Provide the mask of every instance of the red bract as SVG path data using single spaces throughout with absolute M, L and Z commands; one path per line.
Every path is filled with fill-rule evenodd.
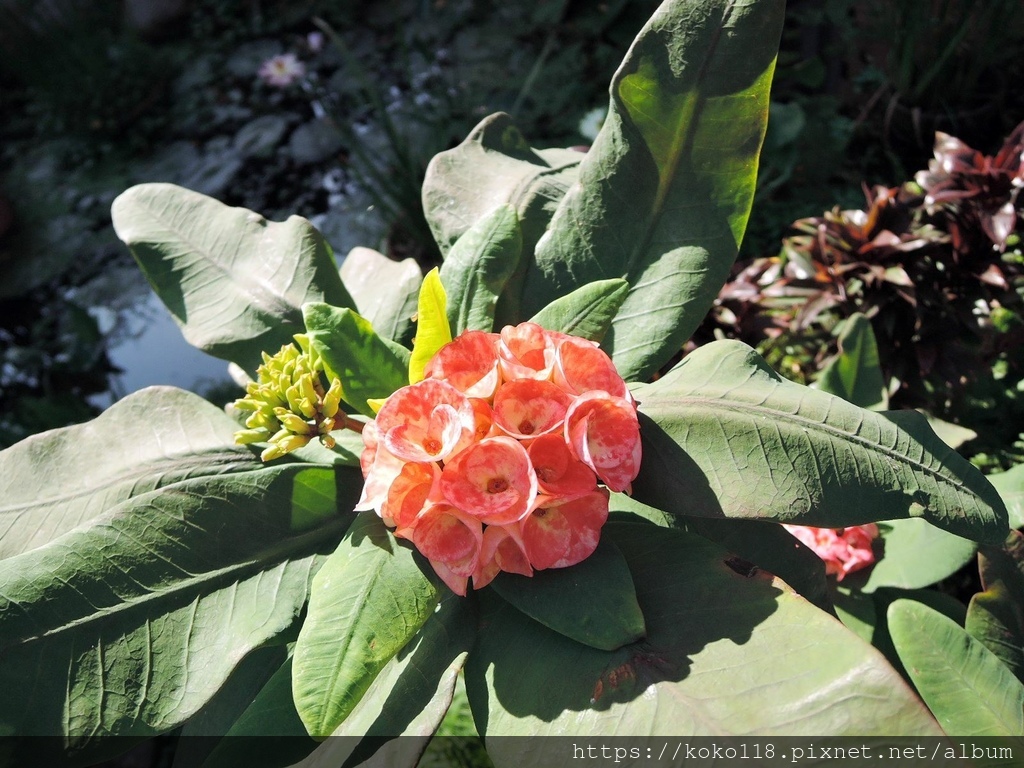
M 572 566 L 594 553 L 608 515 L 609 491 L 627 491 L 639 470 L 641 449 L 635 403 L 609 357 L 592 341 L 545 330 L 534 322 L 506 327 L 498 334 L 469 331 L 444 346 L 424 368 L 425 379 L 395 392 L 381 408 L 374 423 L 366 425 L 361 463 L 366 483 L 357 510 L 374 510 L 399 537 L 411 540 L 453 592 L 464 595 L 470 579 L 479 590 L 503 571 L 531 577 L 535 570 Z
M 820 528 L 795 525 L 783 525 L 789 532 L 818 555 L 825 563 L 827 575 L 836 575 L 837 581 L 841 581 L 848 574 L 865 568 L 877 561 L 871 544 L 879 535 L 878 527 L 875 523 L 838 529 Z

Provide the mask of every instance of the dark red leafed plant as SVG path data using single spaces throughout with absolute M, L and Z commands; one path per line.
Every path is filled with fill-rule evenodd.
M 723 289 L 703 333 L 733 335 L 764 347 L 773 363 L 801 378 L 810 378 L 832 350 L 827 346 L 836 323 L 858 311 L 869 316 L 879 345 L 882 367 L 897 404 L 948 414 L 964 390 L 1001 359 L 1012 373 L 1022 364 L 1013 353 L 1024 341 L 1022 286 L 1024 282 L 1019 191 L 1024 182 L 1024 122 L 1013 131 L 995 156 L 987 156 L 946 134 L 937 134 L 934 161 L 902 187 L 865 189 L 867 204 L 865 210 L 838 210 L 794 222 L 796 233 L 785 239 L 779 256 L 758 259 L 740 267 Z

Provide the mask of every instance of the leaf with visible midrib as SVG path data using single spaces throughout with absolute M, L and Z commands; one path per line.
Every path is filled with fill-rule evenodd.
M 586 647 L 535 622 L 505 603 L 483 613 L 478 638 L 467 663 L 465 677 L 474 719 L 497 768 L 532 764 L 515 754 L 524 744 L 491 736 L 571 736 L 575 737 L 733 735 L 941 735 L 935 721 L 879 652 L 844 628 L 837 620 L 807 603 L 781 582 L 762 572 L 744 576 L 729 565 L 729 552 L 695 535 L 648 525 L 608 523 L 603 532 L 623 551 L 648 628 L 645 639 L 611 652 Z
M 619 549 L 610 540 L 602 539 L 595 552 L 581 562 L 568 568 L 558 568 L 535 572 L 532 577 L 509 573 L 499 573 L 491 587 L 507 601 L 525 614 L 556 631 L 578 642 L 603 650 L 613 650 L 643 638 L 646 630 L 628 567 Z
M 621 374 L 628 380 L 644 380 L 677 352 L 710 308 L 736 256 L 752 202 L 760 147 L 767 123 L 769 91 L 784 14 L 784 0 L 743 3 L 732 0 L 676 0 L 663 3 L 639 35 L 612 81 L 610 112 L 594 144 L 580 166 L 580 178 L 560 202 L 547 232 L 536 247 L 536 266 L 527 273 L 522 295 L 524 315 L 530 315 L 562 294 L 594 280 L 623 277 L 631 289 L 604 342 Z
M 310 735 L 319 738 L 329 736 L 354 709 L 383 667 L 407 644 L 431 614 L 441 594 L 433 574 L 424 573 L 410 547 L 398 543 L 374 514 L 361 514 L 314 581 L 308 614 L 296 644 L 293 667 L 293 693 L 296 707 Z
M 303 330 L 301 308 L 305 302 L 320 301 L 337 306 L 354 306 L 339 276 L 330 247 L 317 230 L 307 221 L 294 215 L 284 222 L 271 222 L 246 209 L 229 207 L 211 198 L 170 184 L 141 184 L 122 193 L 112 204 L 112 218 L 116 234 L 129 248 L 155 291 L 171 312 L 189 343 L 213 355 L 236 363 L 251 372 L 261 363 L 261 351 L 274 353 Z
M 496 304 L 507 281 L 518 265 L 522 249 L 522 233 L 516 212 L 510 205 L 504 204 L 480 219 L 456 241 L 449 252 L 440 270 L 439 276 L 447 294 L 447 315 L 452 336 L 456 336 L 467 330 L 493 331 Z
M 882 414 L 860 409 L 836 397 L 782 379 L 749 347 L 737 341 L 718 341 L 697 349 L 657 382 L 634 388 L 640 411 L 643 460 L 633 493 L 640 502 L 681 515 L 762 519 L 828 527 L 842 527 L 875 521 L 919 516 L 952 533 L 975 540 L 1002 541 L 1007 532 L 1007 512 L 997 493 L 979 472 L 936 436 L 923 416 L 916 413 Z
M 35 754 L 37 749 L 76 750 L 82 761 L 130 744 L 126 737 L 143 738 L 178 727 L 208 702 L 245 654 L 290 628 L 306 602 L 310 580 L 349 524 L 351 517 L 337 511 L 352 508 L 362 482 L 357 469 L 288 464 L 242 474 L 186 480 L 124 501 L 89 523 L 38 549 L 0 562 L 0 690 L 20 692 L 17 697 L 0 697 L 0 731 L 9 735 L 63 737 L 12 743 Z M 41 758 L 37 764 L 58 764 Z
M 153 387 L 129 395 L 92 421 L 35 435 L 0 453 L 0 558 L 13 556 L 45 544 L 129 498 L 185 479 L 250 471 L 263 465 L 249 448 L 235 445 L 233 435 L 240 427 L 220 409 L 195 394 L 168 387 Z
M 1024 686 L 997 657 L 952 620 L 926 606 L 911 600 L 897 600 L 890 605 L 887 613 L 889 631 L 900 658 L 921 695 L 947 733 L 952 736 L 1024 736 Z
M 537 313 L 531 320 L 547 329 L 581 337 L 600 343 L 603 339 L 628 292 L 628 283 L 621 279 L 609 279 L 587 284 L 566 295 L 555 300 Z

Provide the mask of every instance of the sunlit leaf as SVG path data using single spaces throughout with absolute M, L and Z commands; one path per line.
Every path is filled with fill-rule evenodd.
M 422 274 L 416 261 L 410 257 L 398 262 L 370 248 L 358 247 L 351 250 L 343 261 L 340 273 L 343 282 L 355 302 L 355 309 L 369 321 L 379 334 L 402 344 L 411 343 L 419 287 L 422 280 Z
M 620 279 L 609 279 L 587 284 L 560 298 L 556 299 L 538 312 L 531 320 L 547 329 L 585 338 L 600 343 L 604 338 L 616 314 L 627 296 L 629 287 L 627 281 Z
M 360 514 L 342 542 L 314 579 L 308 614 L 296 644 L 293 668 L 293 693 L 296 707 L 309 733 L 315 737 L 328 737 L 354 709 L 382 669 L 408 643 L 432 613 L 441 593 L 434 577 L 423 572 L 420 562 L 408 545 L 399 543 L 374 514 Z
M 260 215 L 242 208 L 233 208 L 198 193 L 168 184 L 142 184 L 125 191 L 113 202 L 112 215 L 115 232 L 130 249 L 154 289 L 174 317 L 189 342 L 212 355 L 237 363 L 252 373 L 261 362 L 261 351 L 275 352 L 303 330 L 301 308 L 306 302 L 321 301 L 337 306 L 354 306 L 339 276 L 330 247 L 317 230 L 307 221 L 294 215 L 284 222 L 270 222 Z
M 888 611 L 888 627 L 897 651 L 918 691 L 946 732 L 952 736 L 1024 736 L 1024 686 L 996 656 L 949 618 L 915 601 L 899 600 L 890 605 Z
M 1006 510 L 1000 498 L 981 473 L 934 435 L 923 416 L 914 412 L 881 414 L 857 408 L 841 399 L 782 379 L 748 346 L 736 341 L 720 341 L 700 347 L 654 384 L 634 388 L 640 411 L 644 458 L 633 490 L 637 500 L 680 515 L 771 520 L 825 527 L 842 527 L 876 521 L 918 516 L 951 533 L 981 541 L 1002 541 L 1006 534 Z
M 493 331 L 496 304 L 508 279 L 517 267 L 522 252 L 522 232 L 514 209 L 508 204 L 499 207 L 476 223 L 459 238 L 449 252 L 440 270 L 439 276 L 447 294 L 447 314 L 451 333 L 456 336 L 466 330 Z
M 332 307 L 325 304 L 306 304 L 304 308 L 304 319 L 313 349 L 322 357 L 327 375 L 341 379 L 343 399 L 362 414 L 373 418 L 374 412 L 366 400 L 387 397 L 407 383 L 406 378 L 409 362 L 409 352 L 397 344 L 378 335 L 368 321 L 350 309 Z
M 0 732 L 14 736 L 50 736 L 17 743 L 32 759 L 21 764 L 60 765 L 59 754 L 43 755 L 41 750 L 67 751 L 82 762 L 130 746 L 132 738 L 143 738 L 177 728 L 206 705 L 248 653 L 289 629 L 306 604 L 310 580 L 350 523 L 351 515 L 337 511 L 352 508 L 361 485 L 358 470 L 309 466 L 292 463 L 239 474 L 185 480 L 127 499 L 93 520 L 38 549 L 0 561 L 0 687 L 19 695 L 0 697 Z
M 132 394 L 118 402 L 93 421 L 36 435 L 0 452 L 0 558 L 12 556 L 43 545 L 131 497 L 189 478 L 253 471 L 263 465 L 250 449 L 235 444 L 233 436 L 240 426 L 217 407 L 194 394 L 169 387 L 154 387 Z
M 498 768 L 523 764 L 516 751 L 523 746 L 492 737 L 570 735 L 576 737 L 730 735 L 940 735 L 940 731 L 926 710 L 882 656 L 840 624 L 764 573 L 742 574 L 730 566 L 728 552 L 693 534 L 642 524 L 608 523 L 605 533 L 620 547 L 629 564 L 648 630 L 645 639 L 612 652 L 586 647 L 538 624 L 507 604 L 492 605 L 483 616 L 479 638 L 466 666 L 466 681 L 476 723 Z
M 730 0 L 680 0 L 662 4 L 637 38 L 612 80 L 610 109 L 602 129 L 580 167 L 579 180 L 562 199 L 547 232 L 536 247 L 536 265 L 527 274 L 522 294 L 524 314 L 531 315 L 559 296 L 595 280 L 622 277 L 631 288 L 603 343 L 626 380 L 645 380 L 679 350 L 711 306 L 738 252 L 753 199 L 759 152 L 767 124 L 769 92 L 785 8 L 784 0 L 741 3 Z
M 427 364 L 440 348 L 452 340 L 451 330 L 447 317 L 447 298 L 436 267 L 426 275 L 420 289 L 418 305 L 416 335 L 409 365 L 409 374 L 408 383 L 413 384 L 423 379 L 423 373 Z

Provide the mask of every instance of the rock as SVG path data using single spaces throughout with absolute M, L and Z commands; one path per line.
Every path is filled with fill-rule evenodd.
M 141 171 L 141 182 L 160 181 L 174 183 L 213 197 L 222 196 L 244 163 L 243 157 L 234 149 L 230 137 L 220 136 L 210 140 L 201 151 L 189 142 L 177 142 L 160 151 Z
M 289 142 L 289 151 L 296 163 L 301 164 L 313 164 L 325 160 L 341 150 L 344 144 L 343 138 L 339 130 L 329 118 L 319 118 L 299 126 L 293 133 Z
M 233 142 L 234 149 L 243 157 L 270 157 L 276 148 L 282 141 L 289 125 L 289 119 L 283 115 L 269 114 L 257 118 L 244 125 L 235 136 Z

